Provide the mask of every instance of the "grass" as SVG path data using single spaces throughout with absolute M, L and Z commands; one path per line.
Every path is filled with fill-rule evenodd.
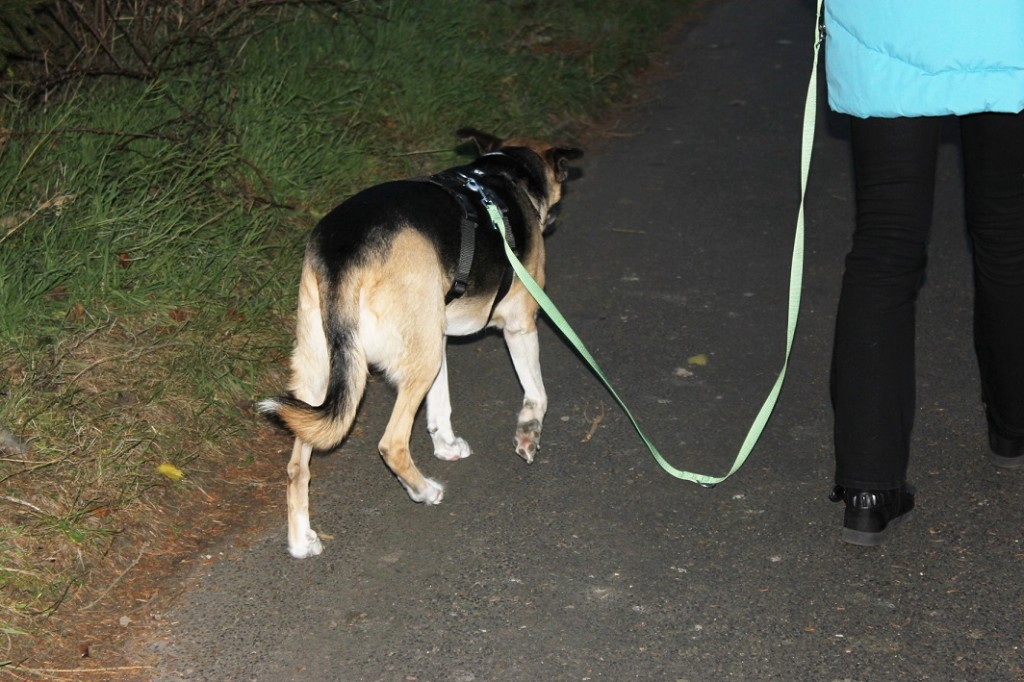
M 358 18 L 297 13 L 241 45 L 223 45 L 223 69 L 165 74 L 151 83 L 103 82 L 33 109 L 11 97 L 0 103 L 0 590 L 0 665 L 41 661 L 41 635 L 65 632 L 69 622 L 98 607 L 133 563 L 186 532 L 172 512 L 213 499 L 206 490 L 239 469 L 260 477 L 252 441 L 265 427 L 252 417 L 251 401 L 280 388 L 291 341 L 290 323 L 304 237 L 320 215 L 357 188 L 383 179 L 422 173 L 455 162 L 453 131 L 463 124 L 502 133 L 571 138 L 623 97 L 669 24 L 687 7 L 687 0 L 426 1 L 366 2 Z M 168 463 L 185 475 L 176 481 L 157 471 Z

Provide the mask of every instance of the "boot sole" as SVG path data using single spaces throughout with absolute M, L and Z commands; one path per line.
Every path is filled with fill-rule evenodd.
M 990 461 L 996 466 L 1001 468 L 1014 469 L 1024 466 L 1024 438 L 1007 438 L 995 432 L 990 425 L 989 429 Z
M 1024 467 L 1024 455 L 1011 456 L 1009 457 L 990 452 L 989 457 L 990 460 L 995 466 L 1006 469 L 1015 469 Z
M 891 529 L 905 522 L 913 515 L 915 510 L 912 509 L 907 512 L 889 521 L 886 527 L 880 531 L 874 532 L 860 531 L 844 527 L 841 534 L 841 540 L 847 543 L 855 545 L 872 547 L 881 544 Z

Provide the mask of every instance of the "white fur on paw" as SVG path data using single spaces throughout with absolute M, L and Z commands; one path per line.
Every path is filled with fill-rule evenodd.
M 441 503 L 444 493 L 444 486 L 435 480 L 424 477 L 425 485 L 424 492 L 418 493 L 407 487 L 408 494 L 413 501 L 423 503 L 427 505 L 436 505 Z
M 517 454 L 528 463 L 532 463 L 534 460 L 540 445 L 541 424 L 539 420 L 532 420 L 518 425 L 515 440 L 515 445 Z
M 446 461 L 454 461 L 466 458 L 472 454 L 472 450 L 465 440 L 457 437 L 452 443 L 435 443 L 435 449 L 434 453 L 437 458 Z
M 310 529 L 306 531 L 305 538 L 298 542 L 289 542 L 289 552 L 294 558 L 301 559 L 321 554 L 323 550 L 322 544 L 315 531 Z
M 517 439 L 516 448 L 517 454 L 528 464 L 532 464 L 539 448 L 535 442 L 527 440 L 523 441 Z

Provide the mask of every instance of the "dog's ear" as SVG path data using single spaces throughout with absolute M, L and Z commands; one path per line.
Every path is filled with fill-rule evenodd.
M 556 178 L 558 182 L 564 182 L 568 176 L 568 166 L 570 161 L 583 157 L 583 150 L 576 148 L 552 148 L 546 152 L 546 160 L 555 171 Z
M 458 130 L 456 134 L 461 140 L 470 140 L 474 141 L 480 154 L 485 154 L 499 149 L 502 145 L 504 141 L 492 135 L 467 126 Z

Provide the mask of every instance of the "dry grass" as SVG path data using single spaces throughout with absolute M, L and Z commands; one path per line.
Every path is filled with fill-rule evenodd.
M 128 322 L 114 318 L 83 324 L 42 353 L 26 359 L 8 351 L 0 357 L 6 414 L 33 425 L 29 437 L 7 444 L 0 458 L 0 501 L 5 527 L 0 539 L 0 585 L 3 589 L 3 625 L 10 655 L 16 653 L 10 641 L 23 633 L 47 636 L 60 633 L 63 626 L 56 613 L 86 614 L 104 605 L 128 572 L 181 544 L 195 546 L 197 524 L 167 511 L 194 505 L 201 509 L 217 503 L 227 479 L 237 488 L 263 480 L 245 472 L 257 463 L 244 442 L 260 431 L 246 401 L 233 391 L 228 377 L 212 382 L 190 368 L 238 366 L 225 358 L 252 352 L 247 339 L 226 335 L 215 346 L 176 310 L 163 315 L 143 316 Z M 184 475 L 177 482 L 157 472 L 160 464 L 171 464 Z M 204 397 L 215 385 L 219 395 Z

